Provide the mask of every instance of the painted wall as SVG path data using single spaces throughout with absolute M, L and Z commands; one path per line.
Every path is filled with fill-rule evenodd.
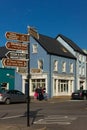
M 5 82 L 8 83 L 9 87 L 9 89 L 14 89 L 15 85 L 15 77 L 14 79 L 15 75 L 15 70 L 14 69 L 6 68 L 0 68 L 0 83 L 1 83 Z

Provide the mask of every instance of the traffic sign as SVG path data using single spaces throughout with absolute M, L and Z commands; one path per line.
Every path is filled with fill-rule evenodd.
M 12 40 L 25 41 L 29 41 L 29 35 L 25 34 L 21 34 L 13 32 L 6 32 L 5 35 L 7 39 Z
M 8 66 L 21 67 L 27 67 L 27 61 L 23 60 L 16 60 L 4 58 L 3 57 L 2 62 L 3 66 Z
M 28 54 L 24 53 L 18 53 L 14 51 L 9 51 L 5 54 L 7 58 L 16 59 L 28 59 Z
M 39 39 L 39 35 L 35 29 L 30 27 L 29 30 L 29 34 L 36 38 L 37 39 Z
M 6 42 L 6 48 L 10 50 L 28 50 L 28 44 L 26 44 L 18 42 L 19 43 L 15 42 Z

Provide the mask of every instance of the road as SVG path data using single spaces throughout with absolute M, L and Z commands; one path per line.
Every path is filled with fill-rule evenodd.
M 86 129 L 87 125 L 87 101 L 80 101 L 74 100 L 76 101 L 71 100 L 63 101 L 53 100 L 55 101 L 39 101 L 31 102 L 30 105 L 30 113 L 29 117 L 30 125 L 33 126 L 42 126 L 47 128 L 51 130 L 81 130 Z M 0 124 L 16 124 L 27 125 L 27 104 L 23 103 L 25 104 L 20 103 L 22 104 L 14 104 L 8 105 L 0 104 Z

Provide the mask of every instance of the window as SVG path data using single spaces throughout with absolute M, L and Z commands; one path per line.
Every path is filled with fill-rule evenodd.
M 66 62 L 63 62 L 62 67 L 62 72 L 66 72 Z
M 80 62 L 82 57 L 80 53 L 79 55 L 79 60 Z
M 56 59 L 54 62 L 54 71 L 58 71 L 58 61 Z
M 58 85 L 58 92 L 63 93 L 68 93 L 69 89 L 68 88 L 68 80 L 59 80 Z
M 45 86 L 46 86 L 45 81 L 45 79 L 32 79 L 31 82 L 31 86 L 32 90 L 31 90 L 33 93 L 38 86 L 42 88 Z
M 37 53 L 37 44 L 33 44 L 33 53 Z
M 70 67 L 70 73 L 73 73 L 73 64 L 71 62 Z
M 43 62 L 44 61 L 40 60 L 38 62 L 38 69 L 44 70 L 43 69 Z
M 81 76 L 81 65 L 79 68 L 79 73 Z
M 82 71 L 82 75 L 85 75 L 85 70 L 83 66 Z

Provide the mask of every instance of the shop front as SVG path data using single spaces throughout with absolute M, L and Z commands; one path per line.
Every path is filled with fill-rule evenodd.
M 54 76 L 53 79 L 53 87 L 54 85 L 53 90 L 53 96 L 70 96 L 74 89 L 74 77 L 72 76 Z
M 34 94 L 35 89 L 38 87 L 43 88 L 45 87 L 46 89 L 46 93 L 47 91 L 47 85 L 48 87 L 47 82 L 47 74 L 45 73 L 40 72 L 42 71 L 32 71 L 31 75 L 30 84 L 30 93 L 32 97 Z M 38 69 L 37 68 L 37 70 L 38 70 Z M 38 73 L 37 74 L 37 72 L 38 72 Z

